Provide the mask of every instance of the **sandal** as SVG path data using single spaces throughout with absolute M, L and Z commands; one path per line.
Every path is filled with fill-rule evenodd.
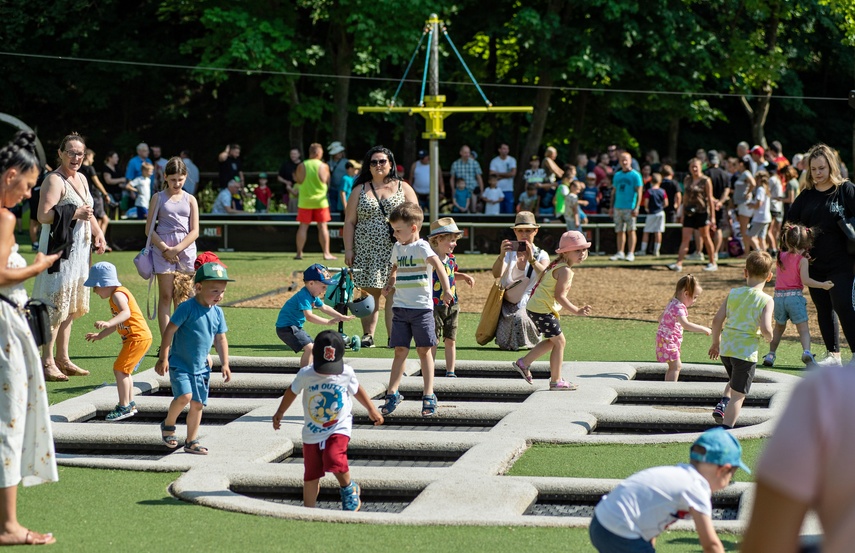
M 549 391 L 573 391 L 577 389 L 578 385 L 574 383 L 571 383 L 562 379 L 558 379 L 560 380 L 554 382 L 550 380 L 549 387 Z
M 46 381 L 53 382 L 66 382 L 69 380 L 67 376 L 60 371 L 55 364 L 51 363 L 46 363 L 43 365 L 44 373 L 44 377 Z
M 518 373 L 530 384 L 532 384 L 532 375 L 529 368 L 524 366 L 522 363 L 522 358 L 521 358 L 514 362 L 513 361 L 513 366 Z
M 447 371 L 445 375 L 448 378 L 457 378 L 457 376 L 455 372 L 453 371 Z
M 160 423 L 160 427 L 162 434 L 162 439 L 168 448 L 173 449 L 177 448 L 179 444 L 177 439 L 174 433 L 176 430 L 176 425 L 169 426 L 165 425 L 165 421 Z M 172 432 L 172 434 L 164 434 L 164 432 Z
M 437 406 L 437 399 L 435 394 L 423 396 L 422 401 L 422 417 L 432 417 L 436 414 Z
M 198 444 L 200 440 L 196 439 L 189 442 L 185 442 L 184 448 L 184 452 L 187 453 L 199 455 L 208 455 L 208 449 Z
M 26 529 L 26 532 L 23 541 L 11 542 L 0 542 L 0 546 L 13 545 L 49 545 L 55 543 L 56 540 L 52 533 L 43 534 Z
M 404 398 L 400 393 L 396 392 L 391 394 L 387 394 L 385 397 L 385 404 L 381 408 L 381 413 L 384 415 L 388 415 L 394 412 L 396 408 L 401 402 Z
M 66 361 L 68 362 L 61 363 L 57 361 L 57 366 L 60 372 L 67 376 L 87 376 L 91 373 L 87 370 L 83 369 L 76 365 L 70 360 Z

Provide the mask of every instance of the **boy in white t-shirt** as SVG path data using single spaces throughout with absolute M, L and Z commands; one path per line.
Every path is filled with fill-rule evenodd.
M 421 413 L 423 417 L 435 416 L 437 404 L 436 397 L 433 393 L 434 367 L 432 348 L 438 343 L 435 330 L 432 273 L 436 273 L 443 291 L 441 302 L 449 306 L 453 300 L 449 280 L 442 262 L 426 240 L 419 238 L 419 230 L 423 224 L 424 216 L 422 209 L 415 203 L 405 201 L 391 212 L 388 219 L 397 241 L 392 250 L 391 257 L 392 268 L 382 294 L 387 297 L 394 291 L 393 322 L 388 345 L 395 350 L 385 402 L 381 410 L 384 415 L 392 414 L 403 398 L 397 390 L 403 375 L 404 367 L 410 348 L 411 341 L 414 340 L 420 361 L 424 384 Z
M 304 467 L 304 484 L 303 497 L 305 507 L 315 507 L 320 487 L 320 480 L 326 472 L 332 472 L 339 482 L 343 510 L 358 511 L 361 507 L 360 486 L 351 479 L 347 456 L 347 450 L 352 429 L 352 395 L 368 410 L 369 418 L 377 425 L 383 424 L 383 417 L 372 403 L 369 395 L 358 382 L 352 367 L 343 363 L 345 346 L 342 336 L 335 330 L 324 330 L 318 334 L 314 341 L 311 364 L 301 368 L 284 394 L 279 407 L 273 416 L 273 429 L 278 430 L 285 412 L 302 391 L 303 395 L 304 428 L 302 432 Z
M 722 428 L 714 428 L 703 433 L 690 447 L 690 463 L 646 469 L 627 478 L 601 500 L 596 507 L 588 532 L 594 547 L 602 553 L 614 551 L 654 552 L 656 537 L 679 519 L 693 519 L 703 551 L 724 552 L 712 522 L 712 493 L 725 488 L 738 468 L 751 472 L 741 459 L 742 450 L 738 440 Z
M 488 188 L 483 191 L 482 199 L 485 203 L 485 208 L 484 213 L 488 215 L 496 215 L 500 214 L 500 207 L 504 199 L 504 192 L 498 188 L 498 178 L 495 174 L 491 174 L 488 178 Z

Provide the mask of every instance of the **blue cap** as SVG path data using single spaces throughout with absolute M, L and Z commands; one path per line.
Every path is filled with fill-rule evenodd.
M 738 467 L 750 474 L 750 470 L 741 459 L 742 449 L 737 439 L 722 428 L 718 427 L 706 431 L 692 444 L 692 450 L 696 446 L 701 446 L 706 450 L 703 454 L 690 450 L 690 459 L 695 461 L 709 463 L 720 466 L 729 465 Z
M 88 279 L 84 282 L 84 286 L 89 287 L 103 287 L 122 286 L 117 277 L 116 267 L 112 264 L 108 262 L 98 262 L 90 267 L 89 275 Z
M 313 264 L 304 271 L 303 276 L 304 281 L 319 281 L 325 284 L 330 285 L 334 283 L 328 270 L 326 267 L 320 264 Z

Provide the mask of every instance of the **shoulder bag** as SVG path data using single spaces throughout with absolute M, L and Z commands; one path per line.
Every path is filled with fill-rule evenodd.
M 503 299 L 506 288 L 504 285 L 504 279 L 510 267 L 502 261 L 505 266 L 500 277 L 495 279 L 488 293 L 476 331 L 476 340 L 479 345 L 485 345 L 492 341 L 495 337 L 499 319 L 501 312 Z
M 133 261 L 141 278 L 148 280 L 152 278 L 153 274 L 153 253 L 150 245 L 155 228 L 157 219 L 157 215 L 161 204 L 160 192 L 157 196 L 158 201 L 151 220 L 151 226 L 147 238 L 146 245 L 134 259 Z
M 388 216 L 382 203 L 373 186 L 373 182 L 369 182 L 370 187 L 373 194 L 377 200 L 380 209 L 383 216 L 386 221 L 390 240 L 393 244 L 397 241 L 394 236 L 394 230 L 388 220 Z M 398 185 L 400 189 L 400 180 Z
M 838 196 L 838 201 L 842 204 L 843 212 L 843 216 L 837 223 L 847 240 L 847 250 L 850 255 L 855 255 L 855 215 L 848 209 L 844 198 L 840 198 L 840 187 L 837 192 Z M 855 186 L 851 182 L 847 181 L 840 185 L 841 188 L 848 185 L 850 187 Z
M 49 308 L 54 306 L 47 302 L 37 299 L 29 299 L 24 306 L 20 306 L 9 298 L 4 295 L 0 294 L 0 300 L 4 301 L 19 310 L 23 311 L 27 322 L 37 347 L 40 347 L 47 343 L 51 334 L 51 328 L 49 312 Z

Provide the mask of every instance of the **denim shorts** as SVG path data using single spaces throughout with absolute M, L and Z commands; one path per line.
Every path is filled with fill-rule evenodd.
M 313 343 L 313 338 L 300 327 L 295 326 L 280 327 L 276 327 L 277 336 L 289 347 L 295 352 L 301 352 L 308 345 Z
M 779 295 L 778 291 L 775 292 L 774 301 L 774 319 L 776 324 L 785 325 L 789 320 L 794 324 L 800 324 L 808 321 L 808 315 L 806 307 L 806 300 L 801 291 L 791 291 L 787 290 L 786 292 L 799 292 L 794 294 Z
M 416 347 L 432 347 L 437 345 L 437 341 L 433 309 L 413 309 L 393 307 L 393 321 L 389 345 L 393 348 L 398 347 L 404 347 L 409 348 L 413 340 Z
M 589 528 L 589 536 L 594 547 L 601 553 L 652 553 L 656 550 L 651 543 L 641 538 L 632 539 L 624 538 L 613 533 L 604 527 L 598 520 L 595 514 L 592 518 Z
M 206 406 L 209 392 L 209 386 L 210 372 L 199 374 L 194 374 L 170 368 L 169 372 L 170 382 L 172 387 L 173 397 L 177 398 L 183 395 L 192 394 L 191 400 Z

